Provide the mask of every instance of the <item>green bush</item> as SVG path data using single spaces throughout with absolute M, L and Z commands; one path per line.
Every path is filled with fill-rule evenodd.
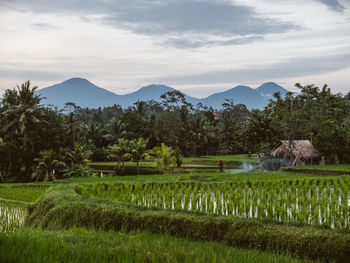
M 95 162 L 102 162 L 107 160 L 108 153 L 107 152 L 105 148 L 103 147 L 100 148 L 95 146 L 96 145 L 92 144 L 87 146 L 87 149 L 92 151 L 92 153 L 91 160 Z
M 63 176 L 64 178 L 75 177 L 87 177 L 92 175 L 93 174 L 93 170 L 90 168 L 84 165 L 80 164 L 72 164 L 71 166 L 65 169 L 64 170 Z

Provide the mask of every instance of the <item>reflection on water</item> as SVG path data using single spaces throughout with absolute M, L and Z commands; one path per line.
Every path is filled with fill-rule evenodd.
M 224 172 L 227 173 L 232 174 L 248 172 L 255 171 L 260 171 L 257 166 L 253 163 L 249 163 L 245 162 L 246 163 L 243 163 L 238 167 L 234 169 L 224 169 Z

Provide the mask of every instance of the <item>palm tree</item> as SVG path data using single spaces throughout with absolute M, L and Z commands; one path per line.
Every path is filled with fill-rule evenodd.
M 44 114 L 40 106 L 41 96 L 34 94 L 38 87 L 35 85 L 32 89 L 30 86 L 30 80 L 18 86 L 17 84 L 17 90 L 15 89 L 7 91 L 4 96 L 2 102 L 4 106 L 5 110 L 2 114 L 7 123 L 2 129 L 2 133 L 7 134 L 18 134 L 22 144 L 22 149 L 25 161 L 25 174 L 27 179 L 30 178 L 34 154 L 35 150 L 35 146 L 31 136 L 34 132 L 34 128 L 44 121 Z
M 108 157 L 108 158 L 112 160 L 116 160 L 118 163 L 119 168 L 120 166 L 120 162 L 122 163 L 122 167 L 124 170 L 125 162 L 125 161 L 130 159 L 131 157 L 130 141 L 126 139 L 119 139 L 118 142 L 119 143 L 112 146 L 108 146 L 107 150 L 109 154 Z
M 75 118 L 74 113 L 70 113 L 66 120 L 66 131 L 68 136 L 69 142 L 69 146 L 73 148 L 76 142 L 77 133 L 79 128 L 79 123 Z
M 68 152 L 67 151 L 66 157 L 68 161 L 72 164 L 86 164 L 89 160 L 89 159 L 93 154 L 94 153 L 90 150 L 87 150 L 86 147 L 79 144 L 76 144 L 73 149 Z
M 194 146 L 194 151 L 197 156 L 201 155 L 200 154 L 200 149 L 203 144 L 207 144 L 208 143 L 208 139 L 207 132 L 208 125 L 207 121 L 203 117 L 198 114 L 194 119 L 191 124 L 191 136 L 193 140 Z
M 0 163 L 0 182 L 3 182 L 4 180 L 3 176 L 2 175 L 2 168 Z M 2 138 L 0 136 L 0 151 L 1 153 L 1 149 L 5 144 Z
M 139 140 L 135 140 L 131 141 L 131 154 L 134 162 L 135 161 L 137 165 L 137 173 L 139 176 L 139 161 L 146 159 L 149 155 L 146 149 L 148 142 L 149 141 L 142 138 L 137 139 Z
M 118 139 L 122 137 L 125 133 L 126 135 L 126 129 L 125 125 L 121 119 L 115 119 L 117 120 L 113 120 L 110 125 L 110 133 L 114 138 L 114 142 L 117 143 L 118 143 Z
M 42 180 L 44 181 L 55 180 L 56 178 L 54 170 L 58 171 L 58 170 L 63 168 L 67 166 L 66 165 L 65 163 L 58 160 L 57 159 L 57 154 L 52 150 L 44 150 L 39 153 L 41 158 L 37 158 L 33 160 L 38 163 L 33 174 L 32 175 L 32 179 L 34 179 L 37 181 Z
M 100 125 L 98 123 L 94 122 L 90 123 L 88 130 L 89 143 L 98 144 L 99 141 L 101 137 L 100 129 Z

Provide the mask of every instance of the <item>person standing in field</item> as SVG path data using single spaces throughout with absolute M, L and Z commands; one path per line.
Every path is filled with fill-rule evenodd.
M 218 164 L 220 172 L 223 172 L 223 162 L 221 159 Z

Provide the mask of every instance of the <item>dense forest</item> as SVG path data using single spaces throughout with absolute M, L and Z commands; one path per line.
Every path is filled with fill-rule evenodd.
M 278 93 L 274 94 L 274 99 L 262 110 L 248 110 L 245 105 L 235 103 L 230 100 L 224 101 L 220 111 L 201 105 L 193 105 L 187 102 L 181 92 L 175 91 L 162 94 L 160 102 L 152 101 L 140 101 L 125 109 L 117 105 L 111 107 L 95 109 L 81 108 L 73 103 L 67 103 L 64 109 L 58 109 L 41 104 L 41 97 L 35 93 L 37 87 L 31 87 L 29 80 L 13 89 L 6 90 L 1 100 L 0 109 L 0 169 L 2 178 L 12 178 L 19 180 L 43 179 L 48 176 L 54 166 L 58 172 L 60 167 L 72 167 L 83 163 L 84 158 L 96 161 L 107 161 L 113 157 L 113 149 L 121 149 L 126 145 L 134 145 L 135 151 L 128 158 L 138 161 L 138 152 L 141 157 L 143 151 L 163 144 L 178 150 L 185 156 L 220 155 L 240 153 L 265 153 L 281 139 L 289 140 L 304 139 L 310 140 L 326 159 L 329 164 L 336 161 L 350 162 L 350 95 L 333 94 L 326 85 L 321 88 L 311 85 L 304 86 L 296 84 L 300 91 L 296 93 L 288 93 L 283 97 Z

